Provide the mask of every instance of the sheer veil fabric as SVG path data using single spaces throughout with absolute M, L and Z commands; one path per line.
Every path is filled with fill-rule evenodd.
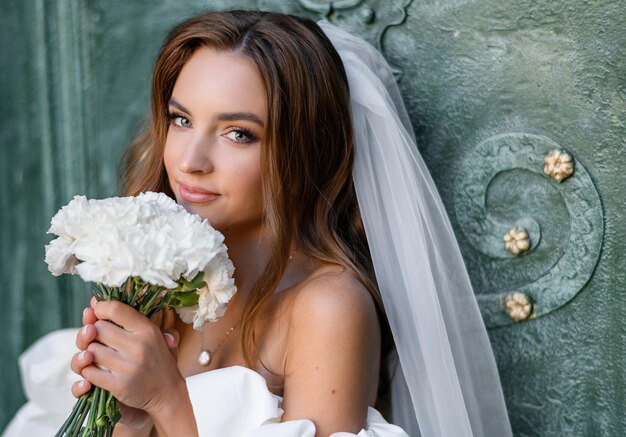
M 380 53 L 366 42 L 323 20 L 318 23 L 340 54 L 348 77 L 355 137 L 355 162 L 353 174 L 357 195 L 377 278 L 397 349 L 401 371 L 396 371 L 392 385 L 392 419 L 412 436 L 431 437 L 506 437 L 512 435 L 495 361 L 487 334 L 460 251 L 443 205 L 432 179 L 418 151 L 412 127 L 390 67 Z

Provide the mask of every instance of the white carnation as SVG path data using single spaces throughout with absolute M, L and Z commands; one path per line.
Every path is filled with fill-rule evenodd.
M 173 289 L 181 278 L 191 280 L 202 270 L 207 287 L 198 291 L 198 306 L 180 309 L 181 318 L 199 329 L 205 321 L 216 320 L 224 314 L 228 302 L 236 290 L 232 276 L 234 268 L 228 257 L 223 235 L 210 226 L 208 222 L 196 215 L 188 213 L 183 207 L 164 194 L 148 192 L 135 197 L 119 197 L 89 200 L 82 196 L 76 196 L 53 217 L 49 232 L 59 237 L 46 246 L 45 260 L 54 276 L 64 273 L 79 274 L 84 280 L 101 283 L 108 286 L 120 287 L 129 277 L 140 277 L 144 282 Z
M 78 262 L 72 250 L 72 246 L 73 240 L 61 237 L 54 240 L 48 245 L 46 247 L 46 253 L 45 260 L 49 267 L 50 272 L 54 275 L 58 276 L 64 273 L 68 273 L 72 274 L 76 273 L 75 267 Z
M 185 212 L 185 209 L 171 198 L 167 196 L 162 193 L 150 192 L 140 193 L 136 198 L 138 201 L 144 204 L 150 205 L 155 208 L 159 211 L 180 212 Z
M 81 262 L 75 266 L 77 272 L 85 281 L 102 283 L 111 286 L 121 286 L 127 278 L 131 276 L 135 266 L 135 258 L 136 254 L 132 253 L 123 237 L 123 231 L 113 228 L 105 229 L 84 236 L 73 243 L 75 257 Z
M 219 319 L 225 313 L 227 305 L 230 300 L 235 293 L 236 289 L 233 278 L 234 267 L 225 250 L 219 252 L 211 262 L 206 267 L 204 276 L 207 287 L 198 290 L 199 295 L 199 303 L 195 306 L 184 308 L 177 308 L 176 311 L 184 322 L 189 323 L 193 323 L 195 329 L 201 329 L 203 324 L 207 321 L 211 322 Z

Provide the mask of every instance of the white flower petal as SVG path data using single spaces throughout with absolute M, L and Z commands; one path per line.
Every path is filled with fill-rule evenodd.
M 75 267 L 78 262 L 72 251 L 72 241 L 65 238 L 60 237 L 50 242 L 50 244 L 45 246 L 45 260 L 48 265 L 49 270 L 53 275 L 58 276 L 65 273 L 74 274 L 75 272 Z
M 216 320 L 224 314 L 228 302 L 236 291 L 232 277 L 234 269 L 232 263 L 228 258 L 223 235 L 211 227 L 207 221 L 194 214 L 190 214 L 180 205 L 163 193 L 143 193 L 136 197 L 119 197 L 87 200 L 84 196 L 76 196 L 53 217 L 49 232 L 60 236 L 46 247 L 46 261 L 52 274 L 77 273 L 85 280 L 99 282 L 113 286 L 121 286 L 129 276 L 140 277 L 148 283 L 174 288 L 181 277 L 190 280 L 203 270 L 208 288 L 199 291 L 199 306 L 179 309 L 182 319 L 200 329 L 205 321 Z

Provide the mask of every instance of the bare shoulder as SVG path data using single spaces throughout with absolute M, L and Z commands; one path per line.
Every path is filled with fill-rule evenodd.
M 286 369 L 284 385 L 284 420 L 303 418 L 314 420 L 319 435 L 328 435 L 334 432 L 343 431 L 358 433 L 365 423 L 367 408 L 375 399 L 380 349 L 380 335 L 375 304 L 369 292 L 353 273 L 343 269 L 332 267 L 317 271 L 294 292 L 286 353 Z
M 312 274 L 310 278 L 293 293 L 292 324 L 301 325 L 314 325 L 331 323 L 349 326 L 354 324 L 365 323 L 369 326 L 376 323 L 377 319 L 375 304 L 373 299 L 366 287 L 361 283 L 354 273 L 340 267 L 333 266 L 322 268 Z

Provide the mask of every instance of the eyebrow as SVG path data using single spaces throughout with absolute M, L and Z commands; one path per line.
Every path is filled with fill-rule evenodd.
M 220 113 L 215 116 L 213 120 L 222 121 L 232 121 L 245 120 L 253 122 L 264 128 L 264 124 L 260 117 L 254 113 L 250 112 L 226 112 L 224 113 Z M 168 102 L 168 106 L 172 106 L 188 114 L 191 114 L 191 112 L 181 104 L 174 99 L 172 97 Z
M 249 112 L 230 112 L 226 113 L 221 113 L 216 116 L 215 119 L 221 121 L 232 121 L 245 120 L 253 122 L 257 124 L 262 127 L 265 126 L 263 122 L 256 114 Z

